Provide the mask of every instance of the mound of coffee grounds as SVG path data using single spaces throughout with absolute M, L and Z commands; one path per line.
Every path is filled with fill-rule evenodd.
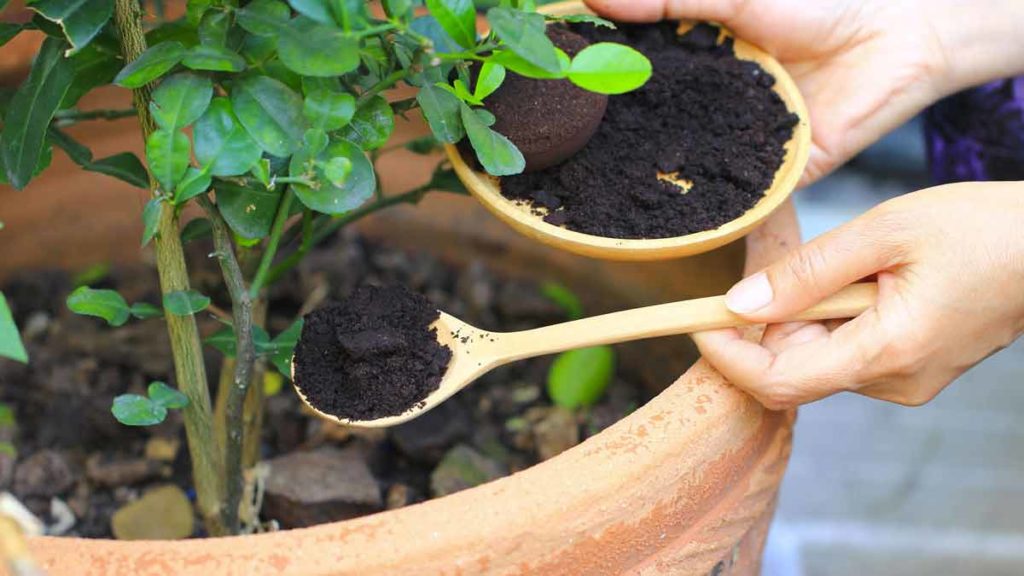
M 579 151 L 597 131 L 605 112 L 609 96 L 584 90 L 567 80 L 542 80 L 526 78 L 508 71 L 502 86 L 486 99 L 485 106 L 495 117 L 494 129 L 511 140 L 524 155 L 526 172 L 539 170 L 558 164 Z M 553 43 L 572 57 L 590 44 L 585 38 L 559 25 L 549 25 L 546 33 Z
M 325 413 L 352 420 L 366 420 L 401 414 L 421 403 L 432 392 L 437 389 L 451 358 L 451 349 L 438 343 L 435 330 L 429 326 L 440 317 L 437 309 L 424 297 L 401 286 L 376 287 L 362 286 L 343 302 L 327 306 L 307 315 L 294 353 L 295 385 L 313 406 Z
M 713 229 L 745 213 L 765 195 L 785 157 L 785 146 L 799 120 L 772 89 L 775 79 L 757 64 L 736 59 L 731 39 L 718 44 L 718 28 L 701 24 L 680 37 L 675 22 L 642 25 L 619 24 L 615 31 L 581 24 L 574 29 L 591 42 L 618 42 L 633 46 L 649 58 L 653 66 L 653 77 L 639 90 L 609 98 L 607 109 L 598 131 L 580 152 L 558 165 L 537 172 L 501 178 L 502 194 L 548 210 L 545 221 L 591 235 L 620 238 L 666 238 Z M 678 185 L 658 179 L 659 173 L 693 184 L 685 193 Z M 546 121 L 557 124 L 554 114 Z

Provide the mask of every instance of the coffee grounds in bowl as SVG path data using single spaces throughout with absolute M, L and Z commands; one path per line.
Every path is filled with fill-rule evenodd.
M 322 412 L 351 420 L 368 420 L 401 414 L 418 405 L 432 392 L 437 389 L 451 359 L 451 350 L 437 341 L 436 329 L 430 327 L 439 318 L 439 312 L 425 297 L 400 286 L 375 287 L 367 285 L 359 288 L 345 301 L 316 310 L 306 316 L 301 336 L 295 350 L 295 385 L 312 405 Z
M 606 114 L 596 134 L 582 150 L 561 164 L 540 171 L 501 178 L 501 191 L 505 196 L 547 211 L 546 222 L 591 235 L 618 238 L 668 238 L 713 229 L 744 214 L 764 196 L 786 155 L 785 146 L 799 120 L 772 89 L 776 79 L 755 63 L 736 58 L 731 39 L 718 43 L 718 27 L 699 25 L 680 37 L 676 22 L 640 25 L 619 24 L 615 31 L 581 24 L 574 29 L 591 42 L 618 42 L 633 46 L 651 60 L 653 76 L 641 89 L 609 98 Z M 692 184 L 685 192 L 679 185 L 658 178 L 659 173 Z

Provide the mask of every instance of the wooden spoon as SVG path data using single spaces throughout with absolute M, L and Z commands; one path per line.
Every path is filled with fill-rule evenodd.
M 477 328 L 443 312 L 434 324 L 439 342 L 451 348 L 453 354 L 446 373 L 438 388 L 419 405 L 399 415 L 360 421 L 343 419 L 322 412 L 309 402 L 297 385 L 296 390 L 303 401 L 315 412 L 324 418 L 346 425 L 365 427 L 388 427 L 414 419 L 436 406 L 495 367 L 521 359 L 560 352 L 571 349 L 730 327 L 749 325 L 748 321 L 728 310 L 723 295 L 651 306 L 607 314 L 519 332 L 490 332 Z M 853 318 L 875 304 L 878 286 L 872 282 L 852 285 L 790 319 L 796 321 Z

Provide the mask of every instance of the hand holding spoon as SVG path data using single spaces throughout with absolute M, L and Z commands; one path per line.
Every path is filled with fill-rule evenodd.
M 473 326 L 443 312 L 434 324 L 439 342 L 452 349 L 452 357 L 444 377 L 437 388 L 418 405 L 401 414 L 369 420 L 347 420 L 324 413 L 311 404 L 300 389 L 296 389 L 303 401 L 320 416 L 344 425 L 364 427 L 388 427 L 414 419 L 441 403 L 495 367 L 521 359 L 550 354 L 572 349 L 708 330 L 749 325 L 748 321 L 728 310 L 723 295 L 651 306 L 607 314 L 519 332 L 489 332 Z M 877 295 L 877 285 L 873 283 L 851 285 L 816 305 L 792 317 L 793 321 L 853 318 L 874 305 Z

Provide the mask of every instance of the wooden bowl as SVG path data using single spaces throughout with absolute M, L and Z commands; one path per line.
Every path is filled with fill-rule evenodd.
M 797 185 L 808 161 L 811 139 L 809 115 L 802 97 L 793 80 L 786 71 L 774 58 L 755 46 L 736 38 L 735 49 L 737 58 L 756 62 L 776 79 L 774 90 L 786 104 L 788 109 L 800 118 L 790 141 L 786 145 L 786 156 L 771 185 L 761 200 L 743 215 L 714 229 L 676 237 L 652 239 L 623 239 L 597 236 L 574 231 L 547 223 L 524 202 L 509 200 L 500 193 L 500 179 L 472 169 L 454 145 L 446 145 L 446 151 L 457 175 L 472 194 L 490 211 L 522 234 L 549 245 L 586 256 L 614 260 L 639 261 L 685 257 L 710 251 L 745 235 L 760 224 L 788 198 Z M 547 5 L 540 11 L 553 14 L 565 14 L 589 12 L 581 2 L 571 1 Z M 695 22 L 680 22 L 680 33 L 690 29 Z

